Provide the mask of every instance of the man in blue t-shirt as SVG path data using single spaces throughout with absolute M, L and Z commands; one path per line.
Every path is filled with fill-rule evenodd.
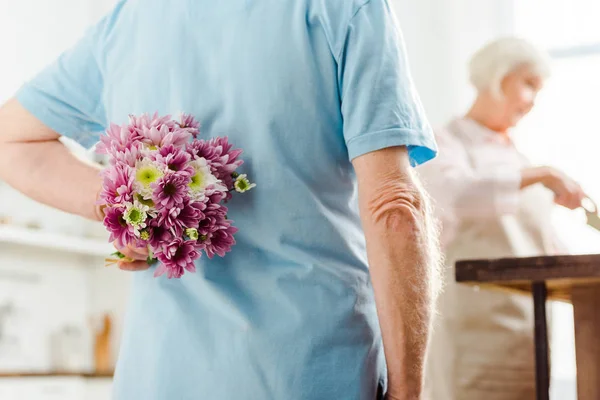
M 372 400 L 385 391 L 388 399 L 421 399 L 423 364 L 436 286 L 435 272 L 437 260 L 426 200 L 411 167 L 435 157 L 436 146 L 411 80 L 401 36 L 387 0 L 226 0 L 123 0 L 75 45 L 19 90 L 15 97 L 0 109 L 0 178 L 32 198 L 60 209 L 96 220 L 103 217 L 95 205 L 101 182 L 96 169 L 75 159 L 57 139 L 63 134 L 91 147 L 110 123 L 124 123 L 129 114 L 187 112 L 201 120 L 203 137 L 226 136 L 244 151 L 245 167 L 259 186 L 250 193 L 235 198 L 227 205 L 239 231 L 233 251 L 225 257 L 197 262 L 197 272 L 176 280 L 153 277 L 153 269 L 142 261 L 121 264 L 121 269 L 136 270 L 115 379 L 116 400 L 276 399 L 281 400 Z M 141 261 L 145 256 L 130 249 L 120 249 Z

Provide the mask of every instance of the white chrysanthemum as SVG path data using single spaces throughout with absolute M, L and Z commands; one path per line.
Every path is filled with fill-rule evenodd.
M 136 163 L 135 172 L 135 181 L 134 185 L 135 189 L 143 198 L 147 200 L 152 198 L 152 189 L 151 185 L 160 179 L 164 174 L 164 173 L 160 165 L 148 158 L 144 158 Z
M 150 207 L 143 204 L 137 201 L 132 202 L 134 203 L 128 202 L 125 203 L 125 211 L 122 218 L 126 221 L 128 225 L 132 227 L 136 236 L 140 237 L 140 231 L 147 227 L 147 220 L 151 211 Z
M 205 158 L 199 158 L 189 163 L 194 169 L 194 174 L 189 185 L 191 193 L 197 197 L 202 197 L 202 196 L 208 187 L 212 187 L 215 191 L 226 192 L 227 188 L 222 182 L 213 175 Z
M 234 183 L 235 190 L 240 193 L 244 193 L 256 187 L 256 184 L 250 182 L 246 174 L 240 174 L 236 179 Z
M 154 145 L 153 144 L 143 143 L 141 147 L 140 152 L 144 157 L 148 157 L 158 152 L 158 147 Z

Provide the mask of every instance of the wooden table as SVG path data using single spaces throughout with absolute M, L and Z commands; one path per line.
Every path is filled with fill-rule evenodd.
M 474 284 L 482 288 L 506 290 L 529 294 L 533 296 L 535 315 L 535 343 L 537 400 L 549 400 L 549 375 L 548 342 L 545 301 L 551 299 L 573 303 L 574 309 L 578 400 L 600 400 L 600 254 L 598 255 L 553 256 L 488 260 L 475 260 L 459 261 L 456 265 L 456 280 L 463 283 Z

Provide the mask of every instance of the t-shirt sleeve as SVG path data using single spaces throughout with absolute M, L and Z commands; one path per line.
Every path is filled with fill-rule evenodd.
M 100 134 L 104 131 L 107 124 L 103 96 L 103 74 L 99 61 L 102 51 L 104 38 L 124 2 L 120 2 L 115 9 L 96 24 L 87 30 L 84 36 L 71 48 L 62 54 L 52 63 L 30 81 L 24 84 L 17 93 L 16 97 L 20 104 L 47 126 L 59 134 L 71 138 L 86 147 L 90 147 L 97 142 Z
M 393 146 L 407 146 L 413 166 L 421 164 L 435 157 L 437 149 L 434 137 L 411 79 L 401 32 L 396 22 L 387 0 L 371 0 L 360 8 L 350 20 L 345 39 L 341 48 L 338 60 L 339 69 L 338 78 L 342 102 L 341 106 L 344 123 L 343 133 L 351 160 L 363 154 Z

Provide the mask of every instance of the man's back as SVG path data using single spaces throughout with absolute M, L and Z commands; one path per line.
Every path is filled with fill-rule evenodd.
M 313 5 L 311 1 L 256 1 L 236 0 L 227 2 L 140 0 L 127 2 L 103 36 L 107 38 L 102 59 L 104 100 L 107 121 L 124 121 L 129 114 L 157 111 L 164 114 L 184 111 L 198 117 L 202 125 L 202 137 L 228 136 L 233 144 L 244 149 L 245 170 L 261 188 L 247 197 L 231 203 L 230 216 L 241 229 L 237 236 L 238 246 L 262 251 L 279 262 L 306 264 L 305 252 L 315 253 L 321 245 L 331 249 L 330 242 L 335 239 L 339 254 L 331 254 L 337 259 L 352 251 L 335 225 L 343 224 L 346 236 L 356 242 L 363 241 L 355 202 L 350 201 L 355 189 L 343 133 L 335 51 L 328 38 L 331 28 L 321 23 L 332 13 L 321 4 Z M 350 19 L 351 11 L 342 9 L 335 17 Z M 353 263 L 358 267 L 364 267 L 364 248 L 360 247 L 361 259 Z M 348 2 L 329 1 L 337 7 L 350 7 Z M 323 210 L 331 211 L 331 215 L 323 217 Z M 233 262 L 230 256 L 222 262 Z
M 386 1 L 301 0 L 232 0 L 215 2 L 204 0 L 132 0 L 119 3 L 115 11 L 90 31 L 78 45 L 20 92 L 19 101 L 55 130 L 90 144 L 109 122 L 123 123 L 128 115 L 157 111 L 162 114 L 184 111 L 200 119 L 202 137 L 225 136 L 244 150 L 245 170 L 258 185 L 254 191 L 229 203 L 229 216 L 240 229 L 234 250 L 224 258 L 199 261 L 198 272 L 174 281 L 153 278 L 153 271 L 136 274 L 115 384 L 117 399 L 131 400 L 196 399 L 372 399 L 385 380 L 385 365 L 356 199 L 356 180 L 349 160 L 367 152 L 394 145 L 409 145 L 414 164 L 432 158 L 434 145 L 411 86 L 399 38 Z M 40 98 L 52 98 L 40 112 Z

